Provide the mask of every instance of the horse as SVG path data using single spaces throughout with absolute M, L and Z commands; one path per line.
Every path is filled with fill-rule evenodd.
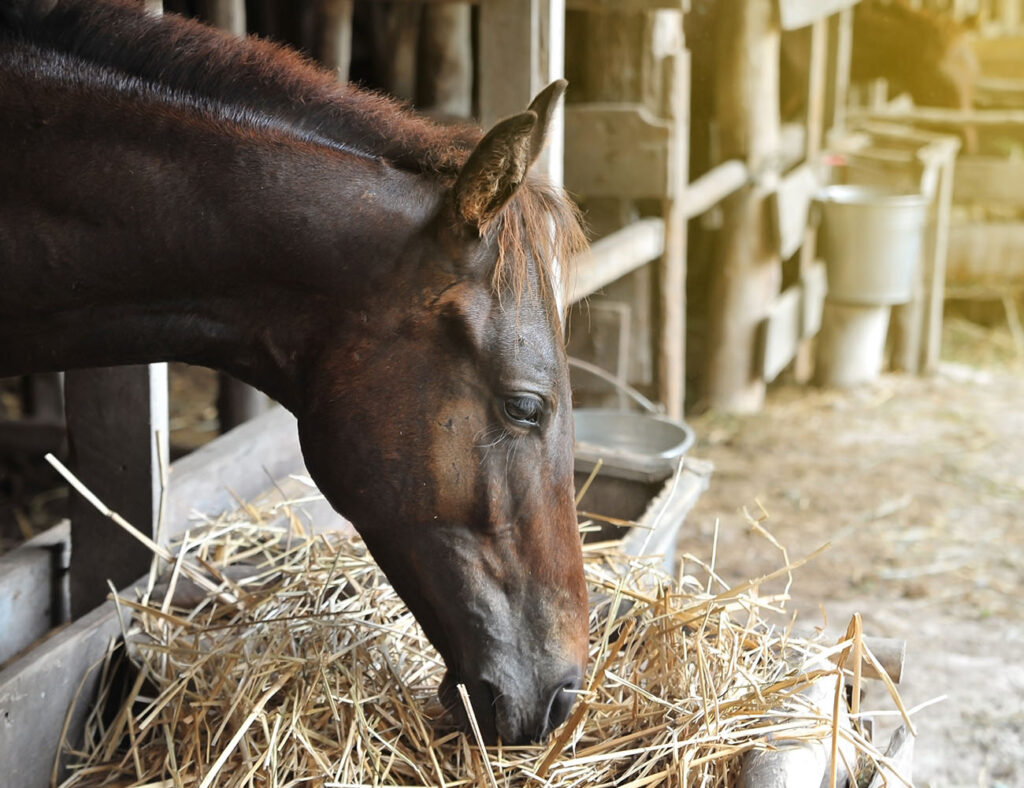
M 447 665 L 439 698 L 464 723 L 456 685 L 465 684 L 485 741 L 515 744 L 542 740 L 567 717 L 586 665 L 588 603 L 573 495 L 571 393 L 562 336 L 559 275 L 585 245 L 577 211 L 564 193 L 530 171 L 566 84 L 559 80 L 540 93 L 527 109 L 488 130 L 437 127 L 385 99 L 338 83 L 297 56 L 267 42 L 239 39 L 178 17 L 153 17 L 123 0 L 8 0 L 0 5 L 0 243 L 0 375 L 175 360 L 221 369 L 269 394 L 296 415 L 307 469 L 332 506 L 350 520 Z

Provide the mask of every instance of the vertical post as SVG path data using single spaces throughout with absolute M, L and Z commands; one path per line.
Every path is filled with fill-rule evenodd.
M 707 395 L 710 405 L 723 410 L 752 411 L 763 406 L 766 385 L 756 369 L 757 334 L 781 285 L 781 264 L 767 227 L 767 196 L 775 190 L 778 179 L 775 162 L 780 143 L 779 90 L 779 57 L 780 33 L 773 0 L 720 0 L 716 48 L 716 113 L 720 128 L 721 159 L 743 158 L 755 180 L 722 202 L 722 230 L 711 287 L 712 312 L 709 317 Z
M 806 160 L 816 167 L 821 150 L 824 133 L 826 92 L 828 41 L 828 18 L 819 17 L 812 23 L 809 77 L 807 99 L 806 138 Z M 813 373 L 813 355 L 810 338 L 804 336 L 799 343 L 793 367 L 794 377 L 799 384 L 809 381 Z M 817 229 L 809 225 L 805 231 L 799 259 L 799 277 L 802 283 L 811 269 L 817 253 Z
M 417 104 L 441 117 L 458 118 L 469 118 L 472 114 L 473 63 L 471 9 L 467 3 L 425 4 L 423 11 L 419 59 L 419 71 Z
M 925 309 L 921 368 L 923 372 L 934 372 L 938 365 L 940 356 L 946 268 L 948 253 L 955 164 L 960 145 L 959 138 L 952 137 L 939 143 L 943 147 L 935 210 L 935 224 L 932 244 L 926 245 L 932 253 L 926 263 L 925 280 Z
M 204 0 L 204 18 L 213 26 L 227 30 L 242 37 L 247 33 L 245 0 Z
M 832 18 L 833 35 L 829 36 L 834 40 L 835 45 L 831 52 L 829 67 L 830 77 L 830 89 L 826 114 L 831 121 L 831 128 L 839 130 L 845 128 L 852 56 L 853 20 L 854 9 L 846 7 Z
M 348 82 L 351 62 L 352 46 L 352 28 L 353 0 L 318 0 L 316 8 L 317 28 L 317 57 L 327 67 L 334 70 L 340 82 Z
M 479 48 L 480 112 L 482 125 L 487 128 L 500 119 L 525 109 L 534 96 L 549 83 L 564 75 L 564 46 L 565 0 L 488 0 L 479 6 Z M 563 177 L 564 128 L 561 109 L 551 123 L 547 147 L 534 168 L 545 173 L 554 183 L 561 184 Z
M 71 467 L 77 476 L 103 501 L 148 536 L 156 536 L 161 481 L 159 470 L 167 461 L 168 409 L 167 364 L 149 365 L 67 371 L 65 378 L 65 395 Z M 73 495 L 71 502 L 71 537 L 72 553 L 70 583 L 72 616 L 76 618 L 93 609 L 106 598 L 108 578 L 118 589 L 134 581 L 146 571 L 151 558 L 149 551 L 79 496 Z M 162 440 L 157 442 L 156 433 L 161 432 Z
M 689 155 L 689 51 L 683 49 L 666 58 L 666 115 L 673 122 L 669 161 L 669 195 L 663 202 L 663 215 L 665 223 L 665 250 L 659 267 L 660 329 L 659 354 L 659 396 L 671 418 L 682 418 L 685 404 L 686 362 L 686 284 L 687 221 L 682 206 L 686 187 Z M 680 12 L 665 11 L 678 19 L 675 23 L 681 29 L 682 21 Z

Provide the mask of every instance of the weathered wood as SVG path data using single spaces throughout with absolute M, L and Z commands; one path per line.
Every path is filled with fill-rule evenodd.
M 463 4 L 429 5 L 424 7 L 421 25 L 417 103 L 433 115 L 444 118 L 469 118 L 472 113 L 473 62 L 471 8 Z
M 0 785 L 27 787 L 50 785 L 50 773 L 65 716 L 81 680 L 104 654 L 110 641 L 121 633 L 112 601 L 104 603 L 0 671 L 0 762 L 5 766 Z M 279 488 L 288 499 L 313 496 L 316 490 L 289 477 L 291 473 L 303 473 L 294 418 L 279 407 L 213 442 L 171 466 L 164 538 L 179 536 L 195 523 L 193 508 L 211 516 L 237 508 L 239 501 L 254 499 Z M 349 527 L 323 500 L 294 506 L 300 521 L 330 528 Z M 89 674 L 69 723 L 69 731 L 80 732 L 87 708 L 95 692 L 96 676 Z M 31 563 L 38 579 L 45 574 L 40 555 L 33 561 L 24 558 L 24 548 L 19 548 L 17 561 Z M 45 600 L 34 595 L 31 608 L 36 616 L 43 615 Z M 58 532 L 47 532 L 57 546 L 64 537 Z M 0 558 L 0 572 L 5 565 Z
M 892 786 L 913 784 L 913 755 L 915 738 L 908 729 L 905 724 L 901 724 L 893 734 L 885 751 L 886 761 L 879 764 L 878 770 L 870 783 L 868 788 L 885 788 Z
M 242 37 L 246 34 L 246 17 L 245 0 L 203 0 L 202 6 L 203 16 L 211 25 L 231 32 Z
M 67 423 L 71 466 L 76 475 L 106 503 L 144 533 L 154 536 L 159 508 L 161 462 L 166 468 L 168 445 L 167 364 L 152 365 L 68 371 L 65 378 Z M 89 612 L 106 597 L 108 577 L 120 588 L 138 577 L 149 564 L 149 552 L 80 497 L 71 496 L 72 552 L 70 583 L 72 614 L 75 618 Z M 158 452 L 157 432 L 164 436 Z
M 639 103 L 601 103 L 568 105 L 565 110 L 565 135 L 573 142 L 565 149 L 565 185 L 572 193 L 588 197 L 614 197 L 622 199 L 661 198 L 669 196 L 673 187 L 670 177 L 670 167 L 673 124 L 655 116 Z
M 782 292 L 772 305 L 765 319 L 761 333 L 761 357 L 760 368 L 762 377 L 768 382 L 773 381 L 795 357 L 797 352 L 802 335 L 801 325 L 803 296 L 802 289 L 799 285 L 794 285 Z
M 771 203 L 773 209 L 774 231 L 778 246 L 778 252 L 783 259 L 789 258 L 798 251 L 806 239 L 811 202 L 820 185 L 814 168 L 809 164 L 804 164 L 789 173 L 781 179 Z
M 0 452 L 21 452 L 39 456 L 49 452 L 59 452 L 65 444 L 65 427 L 63 422 L 37 419 L 25 419 L 21 420 L 0 420 Z
M 860 0 L 777 0 L 781 28 L 788 31 L 805 27 L 855 5 Z
M 415 102 L 416 96 L 418 42 L 422 9 L 418 4 L 409 3 L 377 2 L 369 5 L 374 44 L 372 55 L 375 78 L 388 93 L 409 102 Z
M 576 262 L 574 279 L 571 290 L 570 301 L 576 302 L 594 293 L 613 281 L 660 257 L 664 253 L 665 233 L 664 219 L 652 217 L 640 220 L 613 234 L 594 242 L 586 255 Z
M 21 545 L 14 550 L 0 557 L 0 666 L 49 632 L 51 628 L 67 620 L 68 614 L 66 599 L 66 571 L 70 550 L 70 525 L 64 521 Z
M 686 188 L 682 201 L 683 213 L 687 219 L 696 218 L 718 204 L 724 199 L 749 183 L 750 179 L 749 172 L 745 164 L 738 160 L 729 160 L 718 165 L 689 184 Z
M 925 304 L 924 326 L 920 369 L 924 372 L 934 372 L 938 366 L 941 352 L 944 293 L 949 245 L 952 205 L 955 160 L 960 144 L 959 139 L 947 140 L 947 148 L 943 155 L 944 160 L 939 166 L 939 179 L 937 192 L 933 203 L 934 211 L 933 234 L 927 247 L 928 251 L 924 270 Z
M 817 260 L 802 273 L 801 282 L 803 293 L 802 339 L 806 340 L 818 334 L 821 328 L 823 308 L 827 292 L 827 276 L 825 262 Z
M 774 750 L 753 750 L 744 755 L 741 763 L 737 785 L 741 788 L 818 788 L 827 784 L 831 757 L 831 738 L 810 741 L 798 738 L 786 738 L 784 734 L 769 737 Z M 827 719 L 832 717 L 835 694 L 842 691 L 835 675 L 823 675 L 798 694 L 802 703 L 809 707 L 809 713 L 819 715 Z M 855 764 L 857 760 L 856 747 L 849 737 L 840 736 L 840 756 L 837 763 L 838 785 L 845 785 L 849 773 L 843 764 Z M 838 724 L 841 729 L 849 730 L 851 726 L 845 700 L 840 699 Z M 825 662 L 817 668 L 827 670 L 831 667 Z
M 352 52 L 352 17 L 354 6 L 353 0 L 317 0 L 315 8 L 317 41 L 316 46 L 316 55 L 322 64 L 335 72 L 340 82 L 348 82 Z
M 168 473 L 168 489 L 163 532 L 163 541 L 179 536 L 189 525 L 195 511 L 211 517 L 236 508 L 239 500 L 249 500 L 270 486 L 271 482 L 301 468 L 302 462 L 295 418 L 281 407 L 275 407 L 263 415 L 242 425 L 175 462 Z
M 829 39 L 834 45 L 829 48 L 828 69 L 828 89 L 826 95 L 826 117 L 832 130 L 845 129 L 850 81 L 850 68 L 852 59 L 853 13 L 851 8 L 847 8 L 830 18 Z
M 1024 222 L 974 222 L 963 224 L 954 224 L 951 228 L 947 280 L 956 283 L 971 283 L 982 282 L 995 285 L 1018 284 L 1024 281 Z
M 722 202 L 722 227 L 711 287 L 711 300 L 716 306 L 709 318 L 706 394 L 709 405 L 718 409 L 748 411 L 761 408 L 766 387 L 756 367 L 758 329 L 780 288 L 781 268 L 778 256 L 766 243 L 764 200 L 776 187 L 770 166 L 778 151 L 780 135 L 779 104 L 779 52 L 780 36 L 775 10 L 770 0 L 727 0 L 719 4 L 719 22 L 716 41 L 716 108 L 720 129 L 721 157 L 743 159 L 751 172 L 765 173 L 759 186 L 746 186 Z
M 824 140 L 828 66 L 828 20 L 820 17 L 812 23 L 811 30 L 810 59 L 807 98 L 805 154 L 806 160 L 812 167 L 818 162 Z M 813 278 L 812 272 L 817 258 L 817 225 L 808 221 L 804 226 L 802 244 L 799 252 L 798 275 L 804 283 L 805 290 L 802 335 L 793 365 L 793 379 L 800 384 L 808 383 L 813 375 L 813 348 L 810 340 L 820 328 L 820 316 L 823 305 L 824 287 L 820 295 L 808 289 L 808 280 Z
M 983 203 L 1004 206 L 1024 207 L 1024 161 L 1000 157 L 967 156 L 958 158 L 955 172 L 953 196 L 954 203 Z
M 106 602 L 70 625 L 56 637 L 50 638 L 0 671 L 0 762 L 3 766 L 2 784 L 14 788 L 40 788 L 50 784 L 51 768 L 56 757 L 66 713 L 71 709 L 68 715 L 68 730 L 81 731 L 96 691 L 99 676 L 97 668 L 108 647 L 109 642 L 121 632 L 113 602 Z M 58 782 L 64 772 L 58 771 Z
M 687 220 L 684 209 L 684 191 L 687 180 L 689 153 L 688 147 L 689 127 L 689 53 L 684 50 L 665 58 L 667 107 L 666 114 L 671 124 L 672 133 L 669 148 L 667 194 L 662 203 L 662 213 L 665 224 L 665 249 L 658 268 L 659 282 L 660 331 L 658 337 L 658 384 L 659 398 L 671 418 L 682 419 L 684 410 L 686 383 L 686 314 Z M 682 29 L 682 13 L 665 11 L 659 12 L 667 25 Z
M 1024 125 L 1024 110 L 1008 109 L 963 109 L 932 107 L 870 109 L 858 110 L 854 115 L 859 119 L 865 119 L 895 123 L 916 124 L 939 127 L 954 128 L 969 125 L 990 128 L 1018 128 Z
M 481 122 L 484 127 L 489 127 L 499 119 L 523 110 L 537 93 L 554 80 L 564 76 L 564 42 L 565 0 L 488 0 L 479 7 L 478 80 Z M 533 170 L 546 173 L 553 183 L 563 183 L 563 163 L 564 152 L 562 111 L 558 110 L 549 127 L 547 146 Z

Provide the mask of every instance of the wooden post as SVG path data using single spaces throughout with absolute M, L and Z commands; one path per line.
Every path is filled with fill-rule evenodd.
M 204 0 L 203 9 L 203 16 L 213 26 L 227 30 L 242 37 L 247 34 L 245 0 Z
M 64 381 L 71 469 L 105 503 L 146 534 L 155 538 L 161 487 L 160 466 L 166 467 L 168 444 L 167 364 L 67 371 Z M 71 530 L 72 556 L 70 576 L 71 613 L 76 619 L 103 602 L 108 592 L 107 579 L 120 589 L 147 571 L 151 556 L 148 550 L 75 493 L 71 501 Z M 160 442 L 162 457 L 158 453 L 157 431 L 163 436 Z
M 241 424 L 258 416 L 267 411 L 270 406 L 270 400 L 265 394 L 221 371 L 218 375 L 218 390 L 216 403 L 220 433 L 228 432 Z
M 564 75 L 564 44 L 565 0 L 488 0 L 479 7 L 479 90 L 481 123 L 486 129 L 500 119 L 524 110 L 536 94 L 552 81 Z M 563 179 L 563 118 L 560 109 L 550 125 L 547 147 L 533 169 L 545 172 L 554 183 L 561 184 Z
M 469 118 L 472 114 L 473 63 L 471 9 L 467 3 L 426 4 L 423 10 L 418 69 L 417 104 L 441 118 Z
M 348 82 L 352 50 L 352 26 L 353 0 L 317 0 L 316 11 L 316 33 L 317 37 L 316 54 L 321 63 L 335 72 L 340 82 Z
M 386 91 L 405 101 L 416 102 L 416 65 L 422 8 L 419 3 L 397 2 L 375 2 L 370 5 L 374 42 L 373 61 L 376 78 Z
M 941 348 L 946 268 L 949 245 L 952 201 L 956 155 L 960 146 L 959 138 L 951 138 L 946 143 L 940 170 L 935 209 L 935 225 L 932 243 L 928 246 L 931 253 L 926 263 L 925 274 L 925 308 L 921 368 L 922 372 L 934 372 L 938 366 Z
M 755 368 L 758 331 L 781 285 L 781 264 L 768 234 L 766 198 L 779 181 L 774 162 L 780 145 L 779 92 L 779 56 L 780 34 L 773 0 L 721 0 L 716 43 L 716 113 L 720 128 L 721 159 L 744 159 L 755 183 L 743 187 L 723 202 L 721 236 L 711 288 L 708 343 L 707 396 L 710 405 L 724 410 L 753 411 L 763 406 L 766 385 Z
M 812 24 L 806 127 L 806 161 L 816 168 L 823 140 L 825 116 L 828 37 L 828 19 L 819 17 Z M 813 373 L 813 357 L 812 344 L 809 337 L 805 337 L 799 344 L 793 366 L 794 379 L 799 383 L 808 383 Z M 805 281 L 815 261 L 817 250 L 817 229 L 809 225 L 805 231 L 799 259 L 799 279 Z
M 663 202 L 663 215 L 665 223 L 665 250 L 659 269 L 660 324 L 658 364 L 659 397 L 670 417 L 682 419 L 684 411 L 686 376 L 686 313 L 687 219 L 684 212 L 684 195 L 687 179 L 689 152 L 689 99 L 690 67 L 688 50 L 682 50 L 666 58 L 666 115 L 673 123 L 669 159 L 669 195 Z M 682 29 L 681 12 L 663 11 L 675 25 Z
M 830 127 L 835 130 L 845 129 L 850 77 L 850 67 L 852 58 L 853 8 L 845 8 L 831 18 L 831 34 L 829 38 L 836 43 L 830 51 L 829 66 L 829 91 L 826 115 L 831 121 Z

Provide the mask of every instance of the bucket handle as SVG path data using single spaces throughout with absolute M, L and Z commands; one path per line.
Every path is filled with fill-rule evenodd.
M 575 357 L 569 356 L 568 360 L 569 366 L 582 370 L 595 376 L 608 383 L 631 398 L 645 410 L 653 414 L 661 414 L 665 412 L 663 406 L 654 403 L 634 388 L 623 382 L 599 366 Z

